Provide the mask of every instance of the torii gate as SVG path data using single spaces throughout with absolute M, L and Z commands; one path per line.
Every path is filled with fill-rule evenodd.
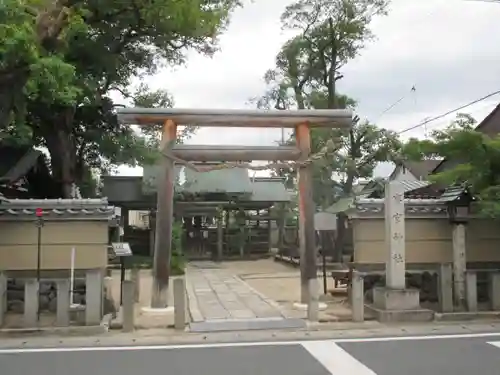
M 306 161 L 311 155 L 310 127 L 331 128 L 349 128 L 352 124 L 352 112 L 348 110 L 220 110 L 160 108 L 117 108 L 118 120 L 125 124 L 138 125 L 146 125 L 163 124 L 161 148 L 164 153 L 175 157 L 162 157 L 161 174 L 158 179 L 157 202 L 156 236 L 154 252 L 153 283 L 151 307 L 161 309 L 167 307 L 167 301 L 171 253 L 174 187 L 175 178 L 174 159 L 178 158 L 184 161 L 240 161 L 251 160 L 274 161 Z M 317 259 L 315 240 L 315 231 L 314 222 L 315 206 L 313 200 L 311 163 L 298 163 L 300 265 L 301 277 L 301 302 L 308 305 L 308 319 L 317 320 L 318 308 Z M 296 146 L 207 146 L 175 145 L 177 125 L 191 125 L 214 127 L 295 128 Z

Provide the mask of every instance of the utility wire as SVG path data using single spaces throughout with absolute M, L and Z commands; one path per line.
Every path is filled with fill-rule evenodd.
M 471 102 L 454 109 L 442 114 L 425 120 L 415 125 L 398 132 L 397 134 L 402 134 L 409 131 L 422 127 L 429 123 L 443 118 L 451 114 L 466 108 L 470 106 L 485 100 L 496 95 L 500 94 L 500 90 L 496 91 L 482 97 Z
M 388 107 L 384 110 L 382 111 L 378 117 L 376 122 L 378 122 L 382 116 L 391 110 L 395 107 L 407 97 L 407 95 L 405 94 L 395 102 Z M 410 93 L 412 93 L 416 92 L 416 88 L 415 85 L 411 87 Z

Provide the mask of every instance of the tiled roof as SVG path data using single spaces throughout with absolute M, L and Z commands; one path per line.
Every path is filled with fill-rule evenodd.
M 0 182 L 9 184 L 15 182 L 27 174 L 31 169 L 35 167 L 40 157 L 44 157 L 42 151 L 31 149 L 19 151 L 19 155 L 10 155 L 11 158 L 17 156 L 18 158 L 0 178 Z M 15 154 L 12 149 L 7 149 L 9 154 Z
M 291 200 L 291 196 L 285 187 L 282 179 L 264 178 L 257 178 L 251 181 L 252 193 L 250 200 L 257 202 L 288 202 Z
M 466 201 L 470 201 L 474 200 L 466 186 L 459 185 L 455 185 L 447 188 L 443 193 L 439 199 L 443 202 L 455 202 L 464 200 Z
M 35 210 L 40 207 L 43 211 L 43 218 L 47 220 L 65 220 L 69 219 L 88 220 L 107 220 L 114 216 L 114 208 L 108 205 L 107 199 L 16 199 L 12 199 L 7 202 L 3 202 L 0 206 L 0 220 L 11 220 L 15 219 L 22 220 L 35 220 Z
M 405 214 L 411 216 L 420 216 L 445 217 L 447 213 L 446 205 L 438 199 L 404 199 L 405 207 Z M 359 199 L 353 203 L 348 213 L 350 217 L 371 217 L 371 215 L 378 217 L 384 217 L 380 215 L 384 212 L 385 203 L 384 199 Z
M 335 203 L 329 207 L 324 210 L 324 212 L 335 214 L 342 212 L 344 212 L 354 207 L 355 205 L 355 197 L 346 197 L 340 199 Z
M 287 202 L 291 200 L 290 192 L 286 189 L 283 179 L 275 177 L 262 177 L 250 178 L 247 169 L 241 168 L 217 170 L 207 172 L 195 172 L 191 170 L 184 170 L 185 180 L 183 184 L 178 184 L 175 188 L 178 193 L 196 194 L 225 193 L 237 197 L 241 200 L 254 203 L 263 202 Z M 103 194 L 107 196 L 111 202 L 135 202 L 144 201 L 146 205 L 150 203 L 152 194 L 156 194 L 156 182 L 159 168 L 155 166 L 144 166 L 144 177 L 122 176 L 103 176 Z M 181 166 L 176 166 L 176 177 L 181 177 Z
M 404 181 L 399 181 L 403 186 L 404 190 L 404 194 L 421 188 L 426 187 L 431 185 L 431 183 L 427 181 L 423 181 L 417 180 L 418 181 L 402 180 Z
M 427 181 L 413 180 L 397 180 L 403 187 L 405 195 L 416 190 L 430 186 L 431 182 Z M 371 184 L 367 185 L 365 191 L 358 195 L 361 198 L 368 198 L 372 197 L 372 194 L 376 192 L 377 193 L 383 195 L 385 189 L 385 185 L 383 181 L 372 181 Z
M 429 160 L 413 161 L 405 161 L 404 166 L 418 179 L 423 180 L 427 178 L 436 167 L 440 164 L 442 160 L 428 159 Z
M 251 194 L 253 191 L 248 174 L 248 170 L 244 168 L 234 168 L 232 169 L 227 169 L 215 170 L 208 172 L 196 172 L 189 169 L 185 170 L 186 182 L 184 185 L 182 190 L 192 193 L 216 193 L 221 192 L 229 194 Z
M 157 177 L 159 174 L 161 166 L 159 165 L 145 165 L 143 167 L 142 188 L 142 192 L 147 195 L 155 194 L 157 187 Z M 179 179 L 182 170 L 182 166 L 175 165 L 175 180 Z

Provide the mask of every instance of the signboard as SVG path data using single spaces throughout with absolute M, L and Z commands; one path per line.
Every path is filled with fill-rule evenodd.
M 336 230 L 337 228 L 337 224 L 336 215 L 334 214 L 329 213 L 325 212 L 319 212 L 315 214 L 314 218 L 315 230 L 318 231 L 327 231 Z
M 133 255 L 129 245 L 129 243 L 123 242 L 113 242 L 115 243 L 111 243 L 112 249 L 115 255 L 116 256 L 120 257 L 129 256 Z

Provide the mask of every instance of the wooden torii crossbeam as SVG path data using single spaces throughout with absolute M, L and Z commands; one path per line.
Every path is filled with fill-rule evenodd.
M 300 150 L 294 146 L 224 146 L 190 145 L 180 144 L 174 146 L 172 152 L 173 155 L 185 161 L 194 162 L 218 162 L 222 161 L 227 162 L 252 161 L 258 160 L 263 161 L 298 160 L 301 154 Z
M 162 151 L 187 161 L 296 160 L 301 161 L 307 160 L 311 153 L 310 128 L 316 127 L 325 128 L 351 128 L 353 113 L 348 110 L 237 110 L 158 108 L 118 108 L 117 113 L 119 121 L 126 124 L 141 125 L 163 124 Z M 153 290 L 151 304 L 152 308 L 166 308 L 167 304 L 170 259 L 171 255 L 174 186 L 175 177 L 174 160 L 165 156 L 162 160 L 161 174 L 158 179 L 156 234 L 153 273 Z M 312 189 L 312 168 L 310 164 L 298 164 L 300 261 L 301 279 L 301 302 L 308 304 L 308 319 L 317 320 L 318 308 L 317 261 L 314 220 L 315 208 Z M 219 146 L 174 146 L 178 125 L 194 125 L 207 127 L 266 128 L 295 128 L 296 147 L 277 146 L 273 147 Z

